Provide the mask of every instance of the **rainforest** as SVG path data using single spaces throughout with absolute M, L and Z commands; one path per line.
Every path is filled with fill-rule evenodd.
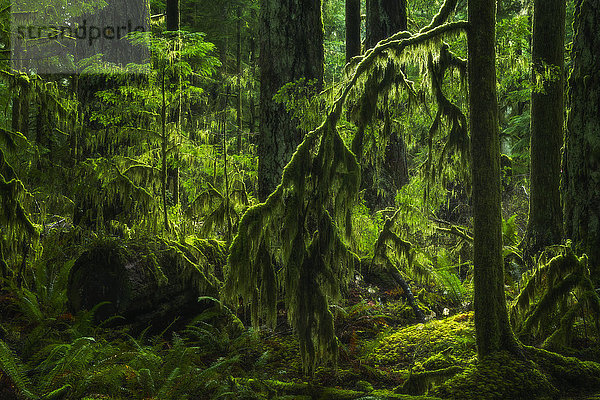
M 493 400 L 600 399 L 600 33 L 600 0 L 0 0 L 0 400 L 215 400 L 219 399 L 354 400 L 418 399 Z

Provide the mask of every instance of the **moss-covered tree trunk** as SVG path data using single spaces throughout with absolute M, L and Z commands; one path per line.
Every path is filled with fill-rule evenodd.
M 495 52 L 495 0 L 470 0 L 468 12 L 470 27 L 468 38 L 468 69 L 472 167 L 472 197 L 474 240 L 474 299 L 476 338 L 479 356 L 485 356 L 499 350 L 516 348 L 516 341 L 510 327 L 505 299 L 503 262 L 502 257 L 500 155 L 496 85 Z
M 284 2 L 277 0 L 261 0 L 259 39 L 261 43 L 259 64 L 260 68 L 260 121 L 258 151 L 259 161 L 258 169 L 259 199 L 264 200 L 276 188 L 280 181 L 282 172 L 302 138 L 302 132 L 297 128 L 298 122 L 294 120 L 283 104 L 274 101 L 273 97 L 285 84 L 304 78 L 308 81 L 316 80 L 319 88 L 323 83 L 324 65 L 323 28 L 321 14 L 321 1 L 307 0 L 292 0 Z
M 346 62 L 348 62 L 354 57 L 360 55 L 361 51 L 361 37 L 360 33 L 361 29 L 361 4 L 360 0 L 346 0 L 345 5 L 345 11 L 346 13 L 345 18 L 346 40 Z
M 572 50 L 573 67 L 569 80 L 569 108 L 563 166 L 564 215 L 565 219 L 565 235 L 573 240 L 589 256 L 592 272 L 600 272 L 600 36 L 597 31 L 600 20 L 600 0 L 578 0 L 576 4 L 576 9 L 574 27 L 575 33 Z
M 561 147 L 563 142 L 564 106 L 564 49 L 566 2 L 562 0 L 535 0 L 534 7 L 532 51 L 532 77 L 534 84 L 531 96 L 531 146 L 530 150 L 531 160 L 531 180 L 529 206 L 529 219 L 524 242 L 524 250 L 529 254 L 534 254 L 545 246 L 560 243 L 563 232 L 562 210 L 560 200 Z

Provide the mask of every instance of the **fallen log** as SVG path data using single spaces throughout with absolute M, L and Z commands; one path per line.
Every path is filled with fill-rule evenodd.
M 151 326 L 152 331 L 161 330 L 178 320 L 184 321 L 198 314 L 213 304 L 202 305 L 198 301 L 198 296 L 217 296 L 221 282 L 216 276 L 222 275 L 222 269 L 226 262 L 225 247 L 222 243 L 214 240 L 193 239 L 185 243 L 172 242 L 160 239 L 138 240 L 125 240 L 114 238 L 109 238 L 93 243 L 75 262 L 70 272 L 67 292 L 69 309 L 73 313 L 92 309 L 101 303 L 94 312 L 94 319 L 97 323 L 119 315 L 122 323 L 131 326 L 135 332 Z

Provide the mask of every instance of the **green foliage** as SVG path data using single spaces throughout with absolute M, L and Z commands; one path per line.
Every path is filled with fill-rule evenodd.
M 143 335 L 138 340 L 96 329 L 100 337 L 80 336 L 75 329 L 64 330 L 61 336 L 53 336 L 50 342 L 39 343 L 35 352 L 25 357 L 26 361 L 18 358 L 5 342 L 0 340 L 0 375 L 5 374 L 4 381 L 10 380 L 19 393 L 28 398 L 37 399 L 78 399 L 100 395 L 118 399 L 148 398 L 173 399 L 193 398 L 199 396 L 203 398 L 223 398 L 231 389 L 227 381 L 228 371 L 237 366 L 240 361 L 236 353 L 248 345 L 249 336 L 241 331 L 230 335 L 225 334 L 225 328 L 212 328 L 211 335 L 218 335 L 224 339 L 225 349 L 216 349 L 213 343 L 195 335 L 194 325 L 190 327 L 180 335 L 174 333 L 171 342 L 158 337 L 149 342 Z M 215 355 L 225 352 L 231 356 L 215 360 Z M 36 393 L 45 393 L 42 397 Z
M 230 269 L 226 285 L 226 290 L 231 299 L 240 294 L 251 300 L 253 307 L 253 324 L 258 325 L 258 306 L 262 308 L 271 324 L 275 321 L 277 286 L 280 278 L 285 286 L 285 295 L 290 322 L 299 332 L 301 339 L 301 349 L 307 370 L 314 368 L 316 354 L 334 354 L 336 346 L 333 336 L 333 320 L 328 307 L 327 296 L 339 299 L 339 284 L 347 280 L 353 258 L 344 241 L 350 231 L 350 206 L 358 188 L 358 166 L 353 155 L 344 145 L 335 127 L 339 113 L 338 109 L 337 115 L 329 116 L 325 123 L 307 135 L 283 173 L 282 183 L 266 202 L 252 207 L 245 213 L 239 227 L 239 232 L 232 244 L 229 260 Z M 271 249 L 278 244 L 282 245 L 282 252 L 276 255 L 285 267 L 277 272 L 272 263 Z M 307 231 L 309 224 L 315 224 L 313 230 Z M 318 344 L 313 344 L 313 337 Z
M 311 80 L 307 82 L 304 77 L 296 81 L 288 83 L 283 86 L 274 97 L 274 100 L 285 105 L 286 109 L 299 123 L 299 128 L 305 131 L 309 131 L 313 130 L 323 123 L 323 103 L 327 98 L 327 91 L 320 94 L 315 91 L 319 84 L 317 80 Z
M 209 182 L 207 182 L 208 188 L 201 192 L 189 206 L 186 212 L 190 215 L 205 215 L 202 227 L 202 232 L 206 235 L 219 232 L 225 232 L 225 236 L 227 240 L 231 240 L 232 234 L 236 232 L 242 214 L 249 205 L 251 200 L 242 177 L 239 173 L 232 173 L 227 181 L 228 185 L 225 191 L 219 191 Z
M 518 173 L 523 173 L 529 159 L 529 135 L 530 115 L 529 104 L 532 86 L 530 66 L 531 54 L 530 44 L 531 36 L 531 22 L 528 14 L 521 12 L 510 17 L 500 19 L 497 24 L 497 65 L 499 88 L 498 86 L 502 151 L 515 160 Z
M 110 73 L 99 62 L 91 63 L 86 71 L 90 73 L 101 73 L 117 82 L 117 87 L 97 92 L 100 107 L 92 112 L 91 120 L 99 122 L 110 135 L 96 135 L 97 140 L 91 145 L 109 152 L 106 159 L 102 157 L 84 162 L 79 181 L 82 185 L 79 198 L 98 216 L 99 224 L 116 219 L 132 227 L 134 220 L 147 228 L 156 229 L 158 220 L 157 216 L 162 211 L 163 219 L 168 221 L 167 167 L 179 168 L 182 159 L 188 159 L 188 153 L 180 151 L 195 147 L 179 123 L 179 109 L 185 110 L 202 104 L 204 96 L 203 84 L 211 77 L 219 63 L 212 55 L 215 46 L 204 41 L 202 33 L 172 32 L 170 37 L 156 36 L 149 32 L 136 32 L 129 37 L 133 44 L 148 47 L 152 55 L 150 62 L 142 65 L 129 65 L 127 70 Z M 111 216 L 102 222 L 102 211 L 111 203 L 113 208 L 124 211 L 124 216 Z M 139 126 L 155 127 L 146 129 Z
M 378 213 L 371 215 L 370 211 L 367 207 L 365 202 L 362 198 L 357 201 L 352 213 L 352 229 L 353 238 L 352 243 L 353 249 L 357 254 L 370 256 L 372 257 L 374 248 L 374 244 L 377 240 L 380 231 L 383 226 L 383 213 Z
M 31 383 L 25 374 L 25 369 L 21 362 L 5 342 L 0 340 L 0 369 L 2 373 L 8 375 L 20 393 L 21 393 L 28 398 L 36 398 L 34 394 L 30 391 L 31 387 Z
M 345 64 L 345 2 L 340 0 L 325 0 L 323 3 L 323 23 L 325 31 L 324 45 L 325 51 L 325 75 L 324 79 L 327 84 L 338 82 L 343 78 L 343 68 Z
M 414 287 L 423 287 L 415 297 L 429 318 L 455 313 L 453 306 L 468 305 L 471 274 L 469 212 L 460 212 L 460 222 L 439 216 L 450 204 L 449 188 L 468 191 L 468 134 L 465 121 L 464 59 L 466 52 L 463 22 L 440 24 L 448 16 L 447 9 L 430 21 L 443 2 L 416 0 L 410 3 L 409 33 L 393 35 L 343 70 L 344 3 L 339 0 L 324 0 L 326 80 L 332 86 L 316 95 L 313 82 L 289 82 L 276 96 L 294 115 L 306 134 L 275 193 L 263 204 L 255 203 L 256 169 L 253 134 L 256 124 L 256 0 L 231 2 L 196 0 L 182 3 L 183 31 L 161 34 L 161 18 L 153 20 L 152 33 L 131 36 L 134 43 L 151 48 L 149 64 L 108 69 L 99 56 L 87 61 L 88 73 L 77 78 L 41 76 L 10 71 L 6 60 L 0 64 L 0 201 L 0 264 L 3 276 L 0 297 L 0 380 L 21 397 L 48 399 L 192 399 L 425 398 L 401 393 L 424 393 L 464 368 L 465 372 L 435 392 L 443 398 L 509 398 L 555 396 L 557 390 L 593 390 L 598 384 L 598 366 L 528 348 L 523 351 L 535 364 L 501 353 L 476 365 L 472 312 L 403 328 L 413 313 L 397 289 L 385 293 L 355 280 L 347 293 L 360 257 L 398 273 Z M 91 246 L 141 259 L 161 283 L 166 279 L 161 267 L 175 264 L 178 275 L 198 289 L 201 312 L 185 329 L 170 336 L 132 338 L 119 329 L 96 326 L 94 315 L 108 304 L 103 303 L 74 316 L 65 311 L 67 279 L 76 259 Z M 546 251 L 533 271 L 523 275 L 523 288 L 512 308 L 513 323 L 522 340 L 573 353 L 567 346 L 597 342 L 600 301 L 591 284 L 585 258 L 574 256 L 568 245 Z M 520 1 L 504 0 L 498 17 L 497 40 L 499 99 L 503 151 L 515 161 L 507 190 L 518 183 L 528 163 L 530 72 L 530 21 Z M 408 145 L 411 182 L 396 193 L 395 207 L 371 213 L 360 194 L 360 169 L 372 165 L 378 175 L 391 133 L 401 135 Z M 521 266 L 518 229 L 521 216 L 510 211 L 503 223 L 504 257 L 517 282 Z M 7 0 L 0 7 L 0 42 L 8 49 L 10 9 Z M 242 31 L 241 79 L 231 56 L 238 21 Z M 262 317 L 276 330 L 246 330 L 242 319 L 260 327 Z M 233 135 L 243 133 L 242 153 L 232 155 Z M 242 103 L 242 126 L 233 123 L 239 89 Z M 340 352 L 339 367 L 317 366 Z M 152 0 L 153 15 L 164 12 L 164 0 Z M 227 266 L 222 270 L 230 240 L 237 232 Z M 460 2 L 453 18 L 464 17 L 466 2 Z M 316 371 L 310 382 L 302 382 L 301 371 Z M 67 4 L 71 14 L 81 13 L 81 3 Z M 161 217 L 167 219 L 170 232 L 160 232 Z M 226 298 L 218 298 L 224 278 Z M 281 321 L 286 316 L 296 335 Z M 551 70 L 535 78 L 552 78 Z

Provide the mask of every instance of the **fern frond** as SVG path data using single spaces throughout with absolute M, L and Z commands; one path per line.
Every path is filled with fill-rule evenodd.
M 11 380 L 20 393 L 21 393 L 26 397 L 30 399 L 37 399 L 37 396 L 34 395 L 31 390 L 31 383 L 29 379 L 25 374 L 24 367 L 22 363 L 4 341 L 0 340 L 0 368 Z

